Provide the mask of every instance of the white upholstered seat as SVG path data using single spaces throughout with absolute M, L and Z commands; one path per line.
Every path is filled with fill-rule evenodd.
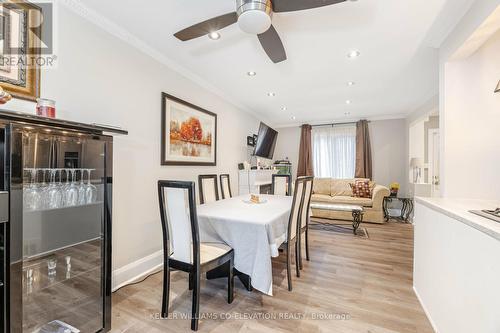
M 205 263 L 222 256 L 223 255 L 231 251 L 232 249 L 228 245 L 220 243 L 200 243 L 200 262 L 201 264 Z

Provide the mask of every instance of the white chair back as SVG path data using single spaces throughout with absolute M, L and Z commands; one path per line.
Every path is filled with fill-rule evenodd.
M 297 234 L 297 227 L 300 216 L 303 203 L 303 197 L 304 181 L 297 180 L 293 197 L 292 206 L 289 222 L 288 235 L 288 241 L 295 238 Z
M 163 185 L 160 189 L 163 193 L 163 198 L 161 195 L 159 200 L 163 200 L 163 208 L 160 202 L 160 207 L 163 221 L 166 225 L 167 233 L 164 238 L 168 236 L 171 258 L 179 261 L 192 264 L 194 260 L 193 255 L 193 225 L 190 211 L 189 188 L 170 187 L 169 185 Z M 193 187 L 192 191 L 194 191 L 194 184 L 191 183 Z M 193 198 L 194 201 L 194 193 Z
M 273 192 L 276 195 L 283 195 L 283 196 L 287 195 L 288 185 L 287 178 L 285 177 L 275 177 Z
M 301 228 L 302 228 L 306 227 L 309 216 L 310 200 L 311 200 L 313 184 L 313 179 L 314 178 L 310 177 L 306 180 L 305 185 L 305 189 L 304 193 L 303 206 L 301 215 Z
M 219 200 L 218 190 L 217 186 L 217 175 L 199 175 L 200 197 L 200 203 L 204 204 L 212 202 Z

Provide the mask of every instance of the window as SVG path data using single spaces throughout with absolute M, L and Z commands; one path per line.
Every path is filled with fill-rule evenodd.
M 317 127 L 312 129 L 313 163 L 315 177 L 324 178 L 349 179 L 354 178 L 355 174 L 356 144 L 356 126 L 354 125 L 335 125 L 331 127 Z

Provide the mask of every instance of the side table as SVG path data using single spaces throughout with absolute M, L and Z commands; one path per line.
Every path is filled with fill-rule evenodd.
M 414 203 L 413 198 L 399 197 L 393 197 L 389 196 L 384 198 L 383 203 L 383 207 L 384 215 L 386 222 L 392 218 L 397 219 L 401 221 L 406 223 L 410 223 L 410 218 L 413 212 L 414 207 Z M 403 204 L 400 211 L 400 215 L 395 215 L 397 216 L 390 215 L 388 205 L 394 201 L 399 201 Z

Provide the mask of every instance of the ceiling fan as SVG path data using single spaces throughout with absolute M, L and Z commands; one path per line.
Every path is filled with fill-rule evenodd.
M 273 13 L 288 12 L 309 9 L 336 4 L 347 0 L 236 0 L 236 11 L 213 18 L 194 25 L 180 31 L 173 35 L 181 41 L 186 41 L 206 35 L 238 22 L 241 29 L 245 32 L 252 34 L 256 34 L 265 52 L 274 63 L 278 63 L 287 59 L 286 53 L 282 42 L 277 32 L 272 24 L 272 17 Z

